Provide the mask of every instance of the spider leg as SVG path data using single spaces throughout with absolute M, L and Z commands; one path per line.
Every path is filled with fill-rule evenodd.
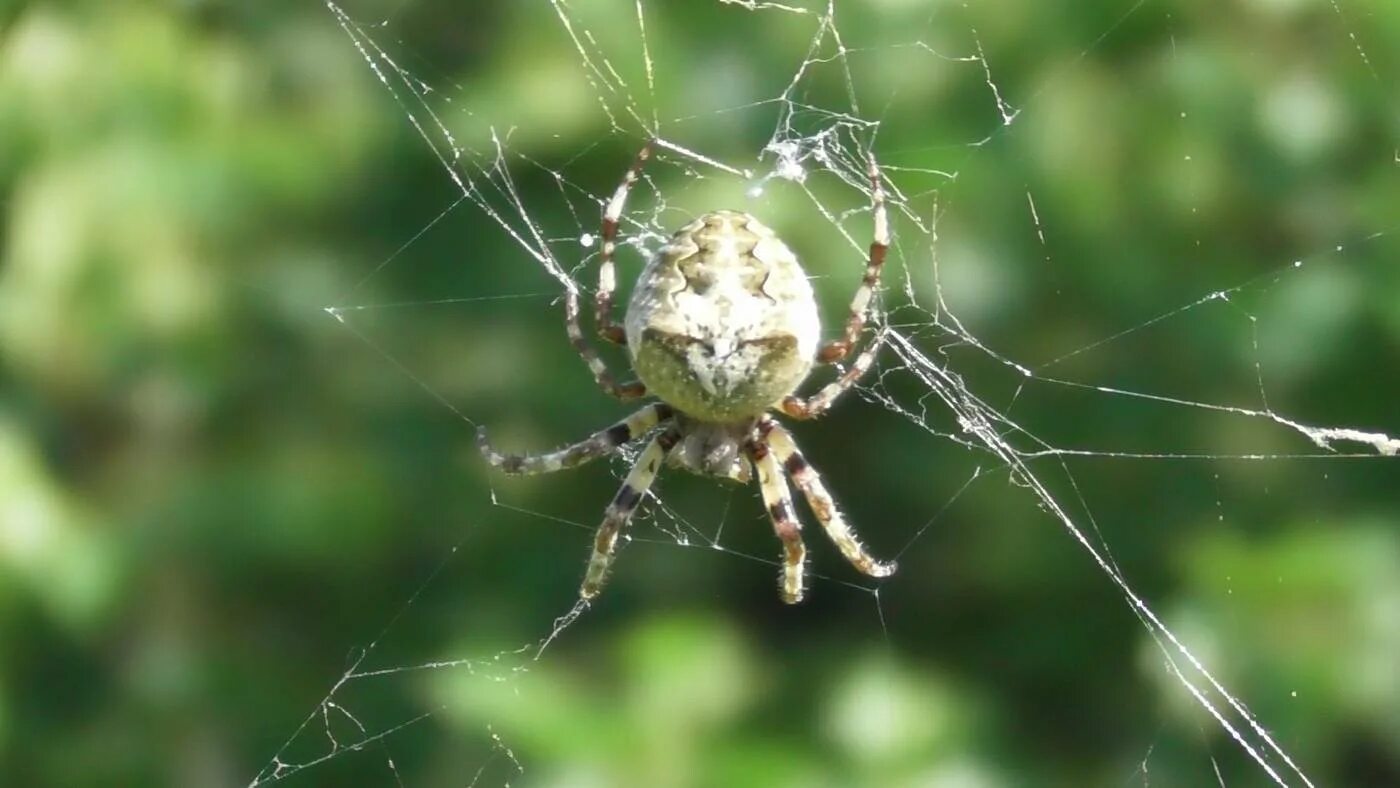
M 788 416 L 798 419 L 811 419 L 822 415 L 865 374 L 873 363 L 884 341 L 883 328 L 862 351 L 843 374 L 807 399 L 794 396 L 785 397 L 780 404 L 781 410 Z
M 510 474 L 541 474 L 574 467 L 606 455 L 623 445 L 643 435 L 661 423 L 670 420 L 674 414 L 673 408 L 663 403 L 653 403 L 642 408 L 628 417 L 580 442 L 556 451 L 540 454 L 501 454 L 491 446 L 484 426 L 478 430 L 477 438 L 479 450 L 491 465 Z
M 889 244 L 889 232 L 884 190 L 877 162 L 872 152 L 869 159 L 869 174 L 872 190 L 872 212 L 874 223 L 874 238 L 870 246 L 867 266 L 863 279 L 852 300 L 849 315 L 842 338 L 828 342 L 819 349 L 817 355 L 818 360 L 825 363 L 833 363 L 846 357 L 855 345 L 864 326 L 868 308 L 878 282 Z M 780 404 L 782 411 L 793 418 L 808 419 L 820 416 L 832 406 L 837 399 L 852 387 L 873 363 L 883 338 L 881 333 L 858 355 L 851 365 L 842 375 L 809 398 L 787 396 Z
M 777 535 L 783 542 L 784 552 L 780 591 L 782 600 L 790 605 L 802 601 L 804 594 L 804 565 L 806 550 L 800 534 L 800 524 L 795 516 L 788 486 L 779 461 L 762 436 L 749 443 L 748 452 L 757 468 L 762 496 Z
M 868 262 L 863 278 L 852 299 L 849 315 L 842 338 L 826 343 L 818 352 L 817 357 L 819 361 L 826 363 L 838 361 L 846 357 L 857 342 L 865 321 L 866 313 L 879 280 L 882 267 L 886 257 L 890 240 L 884 188 L 876 159 L 872 151 L 868 163 L 868 174 L 872 190 L 873 240 L 869 247 Z
M 618 226 L 627 195 L 639 177 L 641 170 L 651 151 L 651 141 L 647 142 L 638 154 L 635 161 L 604 210 L 600 234 L 602 246 L 600 256 L 599 285 L 594 298 L 595 320 L 599 334 L 603 339 L 625 345 L 625 331 L 612 323 L 612 297 L 616 287 L 614 256 Z M 578 288 L 572 284 L 567 288 L 565 304 L 567 333 L 572 345 L 586 363 L 598 384 L 607 393 L 621 400 L 634 399 L 646 395 L 645 385 L 638 381 L 619 384 L 593 345 L 585 338 L 580 321 L 580 309 Z
M 588 366 L 598 385 L 607 393 L 621 400 L 630 400 L 646 395 L 645 385 L 638 381 L 619 384 L 593 346 L 584 336 L 579 319 L 579 294 L 576 286 L 571 283 L 567 289 L 565 301 L 566 329 L 570 342 Z
M 652 143 L 649 139 L 638 153 L 635 160 L 605 208 L 600 235 L 601 242 L 599 284 L 594 296 L 595 322 L 600 336 L 605 340 L 621 345 L 627 343 L 624 328 L 614 324 L 612 318 L 613 296 L 616 286 L 614 255 L 619 224 L 626 199 L 651 154 Z
M 673 426 L 649 442 L 635 463 L 607 509 L 602 523 L 597 530 L 593 549 L 580 591 L 581 599 L 592 600 L 601 590 L 614 556 L 618 534 L 627 524 L 651 485 L 665 456 L 680 438 L 678 432 Z
M 805 497 L 810 507 L 829 537 L 849 563 L 866 575 L 878 578 L 890 576 L 896 569 L 896 562 L 881 562 L 874 559 L 867 551 L 843 517 L 815 469 L 807 463 L 789 432 L 775 421 L 768 420 L 759 429 L 768 430 L 767 439 L 774 453 Z

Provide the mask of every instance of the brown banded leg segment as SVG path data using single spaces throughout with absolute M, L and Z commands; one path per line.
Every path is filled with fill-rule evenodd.
M 623 327 L 613 324 L 612 311 L 616 280 L 614 257 L 618 229 L 627 196 L 638 179 L 645 164 L 651 155 L 652 143 L 649 139 L 639 153 L 605 208 L 602 219 L 599 283 L 594 299 L 595 321 L 599 334 L 604 340 L 619 344 L 626 344 L 626 336 Z
M 895 562 L 880 562 L 872 557 L 846 522 L 815 469 L 807 463 L 791 435 L 779 424 L 770 420 L 762 426 L 769 431 L 767 439 L 773 452 L 793 481 L 802 492 L 814 514 L 847 561 L 864 574 L 878 578 L 886 577 L 896 572 Z
M 479 429 L 477 438 L 480 451 L 491 465 L 510 474 L 542 474 L 578 466 L 608 454 L 625 444 L 645 434 L 658 425 L 672 418 L 674 410 L 663 403 L 655 403 L 642 408 L 625 419 L 575 444 L 549 453 L 528 455 L 501 454 L 491 446 L 484 427 Z
M 565 308 L 567 333 L 571 344 L 587 364 L 597 383 L 607 393 L 621 400 L 628 400 L 638 398 L 646 394 L 645 385 L 636 381 L 620 384 L 616 380 L 595 348 L 584 337 L 579 318 L 579 296 L 576 286 L 570 284 L 566 293 Z
M 648 443 L 606 510 L 603 521 L 596 533 L 594 547 L 580 591 L 581 599 L 591 600 L 601 591 L 616 550 L 616 541 L 622 529 L 626 526 L 654 480 L 664 458 L 679 439 L 679 433 L 672 427 Z
M 748 450 L 751 458 L 757 468 L 762 497 L 777 535 L 783 543 L 783 567 L 780 584 L 781 599 L 786 603 L 795 604 L 803 600 L 804 592 L 804 569 L 806 549 L 800 535 L 800 525 L 795 516 L 789 490 L 778 459 L 764 440 L 760 438 L 751 443 Z
M 852 388 L 872 365 L 884 341 L 883 329 L 862 351 L 840 377 L 825 386 L 809 398 L 800 398 L 796 396 L 787 396 L 780 404 L 781 409 L 786 415 L 798 419 L 810 419 L 823 415 L 835 402 L 838 398 Z
M 825 363 L 837 362 L 847 356 L 859 338 L 887 254 L 889 243 L 889 230 L 884 191 L 876 158 L 872 152 L 869 157 L 868 172 L 872 190 L 873 239 L 869 249 L 867 266 L 861 283 L 852 299 L 849 315 L 842 338 L 827 343 L 820 348 L 817 355 L 818 360 Z

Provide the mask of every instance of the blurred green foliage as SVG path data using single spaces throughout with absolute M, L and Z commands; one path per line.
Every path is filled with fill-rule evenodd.
M 640 522 L 603 600 L 535 653 L 573 601 L 589 534 L 616 482 L 605 466 L 537 480 L 494 479 L 476 459 L 464 414 L 512 447 L 547 447 L 584 434 L 624 412 L 595 390 L 564 340 L 554 280 L 459 193 L 323 3 L 91 2 L 0 5 L 0 785 L 245 785 L 261 772 L 303 785 L 911 786 L 1268 784 L 1268 778 L 1191 698 L 1121 596 L 1067 534 L 989 459 L 864 401 L 797 435 L 878 554 L 908 545 L 899 575 L 872 597 L 812 528 L 813 599 L 797 609 L 779 605 L 766 557 L 777 550 L 753 493 L 694 478 L 662 481 L 666 505 L 726 548 L 676 544 L 664 513 Z M 948 302 L 985 346 L 1043 372 L 1028 380 L 935 332 L 911 331 L 986 399 L 1050 444 L 1095 455 L 1033 465 L 1150 603 L 1256 715 L 1317 785 L 1400 785 L 1400 507 L 1394 460 L 1291 459 L 1320 450 L 1277 422 L 1048 384 L 1049 377 L 1277 413 L 1297 421 L 1399 433 L 1393 381 L 1400 345 L 1399 168 L 1400 7 L 1382 0 L 1290 0 L 960 4 L 892 1 L 836 4 L 864 117 L 882 121 L 876 150 L 925 222 L 937 203 L 938 245 L 901 220 L 898 271 L 930 303 L 934 252 Z M 641 140 L 641 128 L 613 128 L 551 3 L 347 2 L 347 13 L 431 92 L 429 102 L 463 145 L 482 151 L 488 131 L 507 132 L 518 195 L 572 266 L 598 209 Z M 772 105 L 806 55 L 815 18 L 718 4 L 644 2 L 657 105 L 677 141 L 729 162 L 753 156 L 773 129 Z M 860 264 L 794 186 L 775 182 L 753 207 L 790 239 L 816 276 L 827 315 L 839 314 Z M 561 5 L 643 96 L 634 3 L 581 0 Z M 743 179 L 699 178 L 672 163 L 651 173 L 671 201 L 661 220 L 743 198 Z M 845 73 L 821 59 L 792 99 L 845 110 Z M 324 306 L 392 302 L 409 307 L 329 315 Z M 1153 318 L 1247 281 L 1255 284 L 1155 323 Z M 935 431 L 960 432 L 932 399 L 925 414 Z M 1022 114 L 1005 127 L 988 81 Z M 921 392 L 895 373 L 889 390 L 914 403 Z M 1128 328 L 1133 334 L 1048 364 Z M 1130 452 L 1198 457 L 1139 461 Z

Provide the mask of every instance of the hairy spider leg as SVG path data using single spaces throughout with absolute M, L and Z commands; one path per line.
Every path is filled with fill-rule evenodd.
M 748 453 L 757 467 L 762 497 L 776 533 L 783 543 L 783 567 L 780 579 L 780 591 L 782 600 L 789 605 L 802 601 L 804 594 L 804 568 L 806 549 L 801 537 L 801 526 L 794 513 L 790 492 L 779 461 L 761 436 L 750 443 Z
M 615 553 L 617 537 L 627 524 L 653 482 L 665 456 L 680 439 L 679 431 L 673 426 L 649 442 L 635 463 L 612 501 L 606 509 L 603 521 L 596 533 L 594 546 L 580 590 L 581 599 L 590 600 L 597 596 L 604 584 Z
M 872 190 L 873 239 L 869 249 L 867 266 L 862 280 L 853 297 L 843 335 L 840 339 L 829 341 L 818 352 L 818 360 L 825 363 L 831 363 L 845 358 L 857 342 L 865 321 L 867 311 L 878 283 L 889 245 L 889 229 L 882 178 L 873 151 L 868 158 L 868 175 Z
M 640 175 L 642 166 L 650 155 L 651 144 L 648 140 L 604 210 L 600 235 L 602 244 L 598 289 L 595 294 L 595 320 L 600 335 L 606 340 L 621 344 L 625 344 L 625 331 L 611 322 L 612 296 L 617 284 L 613 257 L 618 226 L 627 194 Z M 646 388 L 639 380 L 619 384 L 597 350 L 585 337 L 580 320 L 579 292 L 577 286 L 571 282 L 567 288 L 565 303 L 566 328 L 570 342 L 589 368 L 596 382 L 607 393 L 623 401 L 646 396 Z
M 596 382 L 604 391 L 620 400 L 632 400 L 646 395 L 646 388 L 640 381 L 633 381 L 620 384 L 608 369 L 606 363 L 584 336 L 579 319 L 579 295 L 577 285 L 570 282 L 566 288 L 565 307 L 566 329 L 571 344 L 589 368 Z
M 626 344 L 626 336 L 624 328 L 613 323 L 613 297 L 616 287 L 616 279 L 614 259 L 618 229 L 627 196 L 639 178 L 644 165 L 651 155 L 652 141 L 648 140 L 641 149 L 608 203 L 603 214 L 600 236 L 601 243 L 599 277 L 599 284 L 594 297 L 595 321 L 598 333 L 604 340 L 621 345 Z
M 477 436 L 478 446 L 482 454 L 492 466 L 511 474 L 542 474 L 575 467 L 611 453 L 619 447 L 647 433 L 661 423 L 674 417 L 674 409 L 663 403 L 653 403 L 642 408 L 626 418 L 580 442 L 552 452 L 537 454 L 501 454 L 491 446 L 484 427 L 479 428 Z
M 809 398 L 801 398 L 791 394 L 782 400 L 780 407 L 785 414 L 796 419 L 811 419 L 822 415 L 865 374 L 873 363 L 884 341 L 885 333 L 882 329 L 862 351 L 844 373 Z
M 816 470 L 805 460 L 791 434 L 773 419 L 766 419 L 759 429 L 767 431 L 767 440 L 773 452 L 806 499 L 814 514 L 847 561 L 864 574 L 878 578 L 888 577 L 896 571 L 896 562 L 879 562 L 868 553 L 837 507 Z

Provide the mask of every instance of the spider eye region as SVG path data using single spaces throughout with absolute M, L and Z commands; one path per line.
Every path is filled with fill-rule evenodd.
M 701 421 L 731 423 L 758 416 L 797 388 L 810 370 L 821 330 L 812 288 L 797 258 L 771 230 L 746 213 L 720 211 L 704 215 L 678 231 L 650 261 L 636 284 L 627 310 L 626 331 L 635 371 L 650 391 L 688 415 Z

